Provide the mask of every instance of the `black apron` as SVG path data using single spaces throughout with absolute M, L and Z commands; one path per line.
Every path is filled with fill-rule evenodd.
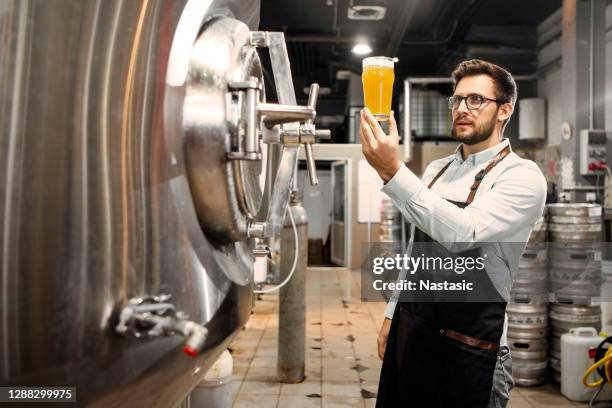
M 377 408 L 404 407 L 453 407 L 486 408 L 489 402 L 500 339 L 502 334 L 505 315 L 506 303 L 498 293 L 484 270 L 477 282 L 480 288 L 497 294 L 498 300 L 490 302 L 408 302 L 398 303 L 392 321 L 384 356 L 376 406 Z M 448 200 L 462 209 L 471 203 L 484 176 L 511 151 L 508 145 L 486 167 L 477 174 L 465 203 Z M 480 253 L 478 248 L 456 253 L 449 252 L 441 245 L 433 243 L 434 256 L 457 257 L 478 257 Z M 413 242 L 434 242 L 427 234 L 416 228 Z M 436 175 L 429 185 L 429 189 L 450 165 L 452 160 Z

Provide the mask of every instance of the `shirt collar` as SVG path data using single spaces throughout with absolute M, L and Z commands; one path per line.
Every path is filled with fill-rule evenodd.
M 477 153 L 469 155 L 465 161 L 475 166 L 483 163 L 488 162 L 494 158 L 503 148 L 510 145 L 508 138 L 502 138 L 502 141 L 494 146 Z M 464 161 L 462 155 L 462 143 L 455 150 L 455 159 L 461 165 Z

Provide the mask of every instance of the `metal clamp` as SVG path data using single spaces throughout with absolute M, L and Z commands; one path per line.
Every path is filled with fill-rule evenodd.
M 262 245 L 258 245 L 253 251 L 255 257 L 266 257 L 270 259 L 271 259 L 271 250 L 269 246 Z
M 251 222 L 248 226 L 248 236 L 254 238 L 264 238 L 265 222 Z
M 260 81 L 254 77 L 250 77 L 249 80 L 233 82 L 229 84 L 230 91 L 238 93 L 237 119 L 239 132 L 242 137 L 243 142 L 241 147 L 239 142 L 239 150 L 228 152 L 227 157 L 231 160 L 248 160 L 250 161 L 261 160 L 262 155 L 260 150 L 259 137 L 257 130 L 257 104 L 258 104 L 262 87 Z M 246 117 L 242 118 L 241 106 L 241 101 L 244 101 L 244 105 L 246 109 Z M 244 123 L 244 131 L 241 133 L 242 123 Z

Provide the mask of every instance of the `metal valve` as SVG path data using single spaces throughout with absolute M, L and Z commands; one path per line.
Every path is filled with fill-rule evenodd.
M 250 77 L 247 81 L 233 82 L 229 84 L 230 92 L 238 93 L 237 99 L 239 104 L 243 101 L 246 113 L 244 118 L 237 112 L 236 122 L 244 124 L 244 133 L 243 142 L 237 151 L 228 152 L 228 158 L 234 160 L 261 160 L 258 128 L 260 124 L 267 129 L 277 125 L 298 122 L 304 122 L 304 126 L 312 127 L 311 134 L 315 132 L 312 122 L 316 114 L 315 107 L 318 91 L 318 85 L 314 83 L 311 88 L 316 87 L 313 103 L 311 103 L 312 95 L 307 106 L 289 105 L 260 102 L 260 94 L 262 90 L 262 84 L 256 77 Z M 236 109 L 241 112 L 241 106 Z M 304 129 L 305 135 L 309 132 Z
M 331 134 L 329 130 L 317 130 L 313 123 L 316 113 L 315 109 L 318 97 L 319 86 L 317 83 L 313 83 L 310 88 L 308 104 L 306 107 L 294 107 L 313 113 L 301 124 L 294 121 L 283 125 L 274 127 L 264 126 L 262 130 L 262 140 L 266 143 L 280 143 L 287 147 L 297 147 L 301 144 L 304 145 L 307 164 L 311 185 L 317 185 L 318 181 L 316 173 L 316 169 L 312 146 L 316 141 L 331 138 Z
M 282 105 L 259 103 L 257 107 L 257 115 L 260 120 L 261 137 L 263 142 L 269 144 L 283 144 L 282 155 L 274 174 L 269 193 L 270 204 L 263 227 L 263 235 L 266 239 L 278 236 L 283 226 L 283 221 L 288 202 L 291 183 L 298 160 L 298 152 L 300 144 L 304 144 L 311 184 L 318 184 L 312 145 L 318 139 L 330 138 L 330 131 L 317 131 L 313 123 L 316 115 L 315 109 L 319 88 L 317 84 L 312 85 L 307 106 L 297 106 L 288 55 L 283 32 L 270 32 L 256 31 L 251 33 L 250 45 L 254 47 L 267 47 L 274 75 L 274 81 L 278 100 Z M 252 225 L 249 232 L 249 236 L 256 236 L 261 234 L 261 225 Z
M 313 119 L 308 119 L 300 128 L 300 142 L 304 145 L 308 171 L 311 185 L 318 185 L 318 180 L 316 172 L 316 166 L 312 148 L 312 144 L 316 143 L 316 139 L 329 139 L 331 135 L 329 130 L 316 130 L 316 129 L 313 123 L 314 116 Z M 319 86 L 317 83 L 312 83 L 310 89 L 308 102 L 308 106 L 314 110 L 315 110 L 318 98 Z

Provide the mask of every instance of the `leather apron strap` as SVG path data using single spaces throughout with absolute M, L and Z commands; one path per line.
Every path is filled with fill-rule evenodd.
M 483 178 L 502 160 L 511 152 L 510 145 L 508 145 L 500 151 L 493 160 L 491 160 L 487 166 L 476 174 L 474 182 L 470 188 L 470 192 L 466 201 L 467 205 L 471 204 Z M 455 160 L 453 159 L 446 164 L 436 175 L 431 181 L 427 187 L 431 189 L 435 182 L 441 177 L 451 164 Z

